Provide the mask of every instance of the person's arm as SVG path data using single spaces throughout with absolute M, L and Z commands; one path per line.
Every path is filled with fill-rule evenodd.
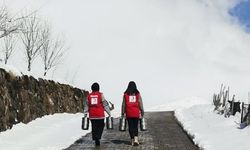
M 111 116 L 110 109 L 109 105 L 103 94 L 102 95 L 102 100 L 103 106 L 108 115 Z
M 138 99 L 139 105 L 139 109 L 140 107 L 142 118 L 144 115 L 144 111 L 142 99 L 140 94 L 139 96 L 139 101 Z

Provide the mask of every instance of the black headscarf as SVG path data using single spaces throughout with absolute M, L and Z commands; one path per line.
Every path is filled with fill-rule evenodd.
M 96 82 L 92 84 L 91 88 L 92 92 L 96 92 L 99 91 L 100 88 L 98 82 L 97 84 Z

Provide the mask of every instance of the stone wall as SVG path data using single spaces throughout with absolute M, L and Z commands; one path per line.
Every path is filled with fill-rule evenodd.
M 27 123 L 39 117 L 46 115 L 57 113 L 64 113 L 62 112 L 71 113 L 83 112 L 83 103 L 86 99 L 87 91 L 82 90 L 68 85 L 58 83 L 51 80 L 38 79 L 38 80 L 30 76 L 16 76 L 0 68 L 0 132 L 12 128 L 13 125 L 22 122 Z

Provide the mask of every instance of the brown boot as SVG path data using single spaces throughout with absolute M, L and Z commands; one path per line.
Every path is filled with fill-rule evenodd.
M 139 145 L 138 136 L 135 136 L 134 139 L 134 144 L 135 146 Z

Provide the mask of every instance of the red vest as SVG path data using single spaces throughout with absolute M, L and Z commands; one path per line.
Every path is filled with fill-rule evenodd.
M 90 119 L 93 118 L 103 118 L 105 117 L 104 113 L 104 109 L 102 101 L 102 93 L 98 92 L 93 92 L 88 95 L 89 113 L 89 117 Z
M 139 118 L 140 116 L 139 101 L 139 94 L 135 95 L 132 95 L 124 94 L 125 100 L 125 105 L 126 117 L 129 118 Z

